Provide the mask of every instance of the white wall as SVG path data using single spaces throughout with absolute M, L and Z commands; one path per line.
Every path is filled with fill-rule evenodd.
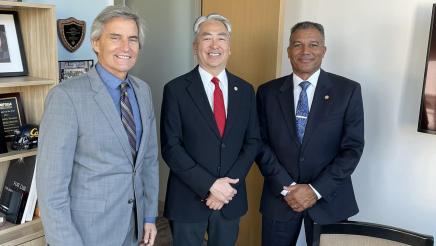
M 134 9 L 143 16 L 146 21 L 147 28 L 145 45 L 141 52 L 140 57 L 132 73 L 150 84 L 152 91 L 157 123 L 159 132 L 159 123 L 162 98 L 164 85 L 172 79 L 189 71 L 193 68 L 194 62 L 192 51 L 192 44 L 193 36 L 192 25 L 200 12 L 200 5 L 198 0 L 148 0 L 145 2 L 142 0 L 126 0 L 126 5 Z M 160 190 L 159 199 L 164 202 L 166 191 L 166 186 L 169 170 L 164 162 L 160 157 Z
M 296 22 L 307 20 L 318 22 L 325 26 L 327 51 L 322 66 L 325 70 L 345 76 L 361 83 L 363 94 L 365 113 L 365 133 L 366 145 L 361 161 L 353 176 L 354 185 L 361 213 L 350 219 L 386 224 L 436 236 L 436 135 L 417 133 L 417 125 L 431 16 L 433 0 L 368 0 L 364 1 L 346 0 L 286 0 L 284 28 L 284 52 L 287 45 L 290 29 Z M 291 68 L 285 54 L 282 63 L 283 75 L 291 73 Z

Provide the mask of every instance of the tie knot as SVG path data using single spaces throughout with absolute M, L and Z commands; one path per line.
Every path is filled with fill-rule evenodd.
M 213 82 L 215 86 L 218 86 L 219 85 L 219 81 L 220 81 L 217 77 L 213 77 L 211 80 L 212 84 Z
M 124 81 L 124 83 L 123 81 L 120 85 L 121 93 L 123 93 L 127 92 L 127 90 L 129 86 L 129 84 L 128 83 Z
M 302 81 L 299 85 L 302 89 L 303 91 L 307 91 L 306 90 L 310 84 L 310 82 L 306 81 Z

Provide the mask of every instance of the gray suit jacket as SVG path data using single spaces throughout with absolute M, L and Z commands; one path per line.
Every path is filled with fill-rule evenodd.
M 139 239 L 142 237 L 144 217 L 157 217 L 158 178 L 157 141 L 155 119 L 150 88 L 145 82 L 130 76 L 138 102 L 143 128 L 137 159 L 134 165 L 127 136 L 119 115 L 111 97 L 96 71 L 92 69 L 86 74 L 62 83 L 52 89 L 46 98 L 44 114 L 40 127 L 36 180 L 39 203 L 47 241 L 51 245 L 121 245 L 127 234 L 132 213 L 133 199 L 136 197 Z

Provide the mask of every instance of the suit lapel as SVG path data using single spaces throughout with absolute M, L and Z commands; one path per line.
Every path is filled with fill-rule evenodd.
M 138 82 L 131 76 L 129 76 L 137 101 L 139 109 L 139 112 L 141 119 L 142 126 L 147 126 L 146 122 L 148 121 L 147 117 L 149 116 L 148 109 L 147 100 L 148 102 L 148 97 L 146 93 L 146 89 L 140 86 L 139 82 Z M 142 134 L 139 140 L 139 149 L 138 149 L 136 161 L 138 162 L 138 160 L 142 159 L 142 158 L 144 154 L 146 141 L 145 142 L 146 132 L 150 129 L 147 129 L 144 127 L 142 129 Z M 138 170 L 139 166 L 135 164 L 134 166 L 136 170 L 137 168 Z M 139 163 L 143 163 L 140 160 Z
M 228 134 L 233 126 L 234 126 L 235 122 L 237 122 L 238 112 L 241 112 L 240 106 L 244 104 L 240 101 L 245 99 L 239 96 L 240 92 L 238 91 L 243 88 L 239 86 L 239 82 L 237 77 L 236 77 L 232 74 L 227 71 L 226 70 L 228 81 L 228 89 L 227 116 L 225 129 L 224 133 L 224 137 Z
M 112 99 L 103 83 L 100 78 L 98 74 L 94 68 L 87 73 L 90 78 L 91 87 L 95 93 L 94 99 L 96 103 L 100 108 L 118 139 L 127 157 L 132 165 L 133 167 L 133 158 L 131 154 L 128 140 L 127 135 L 121 121 L 121 117 L 115 107 Z
M 323 116 L 326 111 L 326 107 L 327 103 L 325 97 L 327 94 L 328 96 L 332 84 L 326 73 L 322 69 L 320 74 L 315 91 L 309 115 L 307 124 L 305 129 L 303 141 L 303 149 L 307 145 L 315 129 L 319 123 Z
M 296 133 L 295 118 L 294 93 L 293 92 L 293 82 L 292 75 L 286 77 L 280 89 L 280 94 L 279 92 L 278 98 L 284 119 L 287 126 L 288 126 L 291 137 L 295 142 L 298 145 L 300 145 L 299 141 L 298 141 Z
M 214 118 L 213 112 L 211 108 L 203 85 L 201 79 L 200 75 L 198 71 L 198 66 L 187 75 L 187 80 L 191 82 L 187 87 L 187 90 L 193 101 L 197 107 L 203 117 L 211 129 L 216 135 L 219 138 L 221 138 Z

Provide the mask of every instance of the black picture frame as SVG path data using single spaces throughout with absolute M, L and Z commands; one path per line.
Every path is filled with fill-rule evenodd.
M 21 29 L 19 21 L 18 14 L 16 11 L 0 10 L 0 77 L 20 76 L 24 76 L 28 75 L 28 70 L 26 57 L 22 37 Z
M 87 60 L 67 60 L 59 61 L 59 81 L 62 82 L 62 81 L 73 77 L 78 76 L 87 72 L 94 66 L 94 62 L 91 58 Z
M 4 132 L 6 141 L 12 141 L 14 134 L 15 130 L 19 130 L 22 125 L 26 124 L 26 121 L 22 103 L 20 93 L 16 92 L 14 93 L 10 93 L 0 94 L 0 114 L 3 125 Z

